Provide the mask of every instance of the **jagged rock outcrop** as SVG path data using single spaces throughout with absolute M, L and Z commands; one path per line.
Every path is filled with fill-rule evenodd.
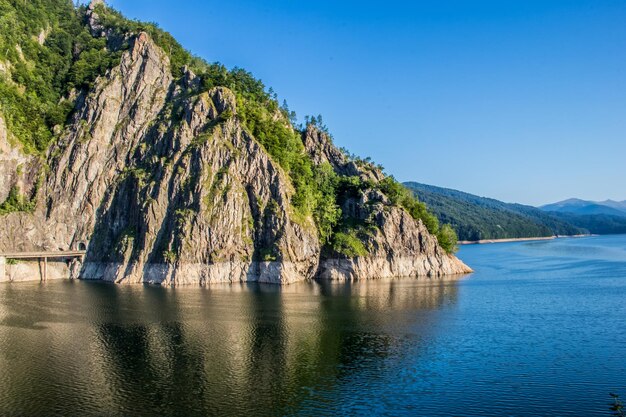
M 308 125 L 303 137 L 303 142 L 306 151 L 311 158 L 314 164 L 319 165 L 325 162 L 330 164 L 336 173 L 343 176 L 358 176 L 362 180 L 372 181 L 377 182 L 383 179 L 384 175 L 380 169 L 372 164 L 366 164 L 359 167 L 356 161 L 350 160 L 342 151 L 332 144 L 332 142 L 327 133 L 323 132 L 313 125 Z
M 216 88 L 197 97 L 182 102 L 182 119 L 178 127 L 170 126 L 170 119 L 156 124 L 143 141 L 151 146 L 140 149 L 127 169 L 128 175 L 123 175 L 105 197 L 82 275 L 86 278 L 114 280 L 118 282 L 156 282 L 172 284 L 247 281 L 286 283 L 312 277 L 316 270 L 319 254 L 319 246 L 314 225 L 300 225 L 291 220 L 288 201 L 288 182 L 283 173 L 233 116 L 236 112 L 234 95 L 228 89 Z
M 101 23 L 98 15 L 95 9 L 99 6 L 105 6 L 104 0 L 91 0 L 87 8 L 87 12 L 88 26 L 92 35 L 100 37 L 106 36 L 105 28 Z
M 5 201 L 8 197 L 11 190 L 15 188 L 20 196 L 24 196 L 29 199 L 35 191 L 40 172 L 41 164 L 38 158 L 31 155 L 27 155 L 22 151 L 20 146 L 12 144 L 9 140 L 9 135 L 4 120 L 0 114 L 0 202 Z
M 325 162 L 330 164 L 335 171 L 340 175 L 351 176 L 357 176 L 361 174 L 355 162 L 349 160 L 340 150 L 333 146 L 327 135 L 312 125 L 309 125 L 303 137 L 303 143 L 306 151 L 311 158 L 314 164 L 319 165 Z
M 340 257 L 321 260 L 318 273 L 319 278 L 337 280 L 350 280 L 408 276 L 437 276 L 468 273 L 472 270 L 454 256 L 447 253 L 439 246 L 435 237 L 430 234 L 422 222 L 414 219 L 402 208 L 390 204 L 386 196 L 377 189 L 361 190 L 357 197 L 349 197 L 344 200 L 341 208 L 343 216 L 375 226 L 370 228 L 364 242 L 369 251 L 369 255 L 353 258 Z M 353 161 L 349 161 L 332 143 L 328 135 L 310 125 L 303 137 L 305 148 L 316 164 L 329 163 L 338 175 L 356 176 L 375 184 L 385 177 L 380 169 L 366 162 L 359 166 Z
M 172 83 L 168 58 L 149 38 L 146 34 L 142 33 L 132 40 L 132 47 L 123 56 L 120 65 L 103 78 L 99 79 L 91 93 L 81 99 L 72 123 L 61 141 L 52 148 L 50 161 L 51 171 L 45 186 L 45 215 L 50 225 L 52 247 L 70 247 L 79 241 L 88 241 L 93 232 L 100 208 L 105 196 L 117 182 L 120 175 L 130 167 L 132 154 L 145 136 L 164 105 Z
M 445 253 L 424 227 L 401 208 L 390 204 L 381 192 L 371 189 L 343 202 L 343 215 L 369 221 L 377 227 L 364 241 L 371 255 L 352 259 L 324 256 L 314 219 L 295 215 L 290 202 L 294 189 L 288 176 L 237 117 L 237 100 L 231 90 L 219 86 L 198 94 L 200 80 L 187 68 L 179 81 L 173 78 L 168 57 L 144 32 L 124 39 L 129 45 L 118 64 L 78 98 L 73 118 L 48 153 L 46 178 L 38 192 L 34 213 L 13 213 L 3 216 L 0 228 L 0 250 L 67 250 L 86 245 L 87 253 L 79 274 L 80 278 L 106 280 L 120 283 L 205 284 L 215 282 L 257 281 L 283 284 L 317 277 L 329 279 L 364 279 L 381 277 L 456 274 L 470 271 L 459 259 Z M 337 174 L 377 182 L 385 177 L 375 166 L 360 166 L 334 147 L 326 134 L 310 126 L 303 136 L 304 148 L 315 164 L 328 162 Z M 18 164 L 26 165 L 28 174 L 43 171 L 8 146 L 6 130 L 0 118 L 0 202 L 7 184 L 34 184 L 33 177 L 15 177 Z M 89 7 L 88 23 L 94 36 L 107 36 L 94 11 L 96 1 Z M 36 190 L 23 185 L 25 194 Z
M 369 238 L 367 243 L 370 248 L 370 255 L 361 257 L 325 259 L 321 260 L 318 275 L 320 279 L 343 280 L 351 280 L 399 277 L 437 277 L 445 275 L 465 274 L 473 271 L 455 256 L 446 253 L 437 243 L 436 238 L 430 235 L 421 221 L 416 221 L 404 211 L 398 208 L 392 208 L 387 211 L 381 206 L 372 209 L 371 213 L 377 226 L 376 233 Z

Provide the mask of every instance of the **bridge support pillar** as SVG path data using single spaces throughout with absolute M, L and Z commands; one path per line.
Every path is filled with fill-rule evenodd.
M 2 282 L 6 281 L 6 258 L 2 256 L 0 256 L 0 282 Z
M 48 266 L 47 257 L 44 257 L 44 264 L 43 281 L 46 282 L 47 282 L 48 276 L 47 271 L 48 273 Z

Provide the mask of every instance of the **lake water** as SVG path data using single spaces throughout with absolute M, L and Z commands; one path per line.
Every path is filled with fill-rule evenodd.
M 610 391 L 626 396 L 626 235 L 462 247 L 458 255 L 477 271 L 463 280 L 442 282 L 405 279 L 352 283 L 306 283 L 283 287 L 251 285 L 218 285 L 207 289 L 189 288 L 130 287 L 88 282 L 59 282 L 44 284 L 8 284 L 0 286 L 0 415 L 337 415 L 445 415 L 580 416 L 609 415 Z

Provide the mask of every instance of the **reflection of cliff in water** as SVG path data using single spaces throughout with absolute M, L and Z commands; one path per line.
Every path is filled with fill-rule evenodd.
M 66 332 L 48 334 L 49 323 L 43 318 L 24 318 L 20 322 L 43 326 L 33 350 L 44 351 L 52 342 L 58 351 L 53 358 L 46 358 L 45 376 L 32 369 L 12 370 L 11 362 L 3 363 L 0 391 L 31 388 L 27 396 L 47 397 L 39 383 L 59 383 L 66 388 L 66 397 L 74 390 L 85 390 L 74 398 L 100 405 L 114 414 L 242 414 L 261 409 L 277 414 L 296 412 L 304 400 L 331 389 L 341 380 L 361 372 L 362 363 L 386 357 L 401 346 L 404 333 L 419 331 L 436 331 L 437 310 L 446 304 L 456 302 L 456 283 L 422 282 L 411 280 L 393 280 L 350 283 L 303 283 L 281 288 L 256 284 L 226 285 L 204 289 L 129 288 L 93 283 L 80 283 L 72 286 L 72 296 L 59 293 L 61 310 L 52 315 L 62 321 L 67 314 L 72 320 L 62 326 Z M 6 340 L 21 342 L 20 338 L 6 333 L 20 330 L 6 325 L 0 327 L 0 350 L 7 352 Z M 15 310 L 10 317 L 44 315 L 50 312 L 39 309 L 32 311 L 12 306 Z M 50 375 L 61 375 L 70 381 L 52 381 Z M 68 366 L 77 371 L 77 376 L 62 370 Z M 78 412 L 81 408 L 71 408 L 66 413 Z M 15 387 L 17 381 L 23 388 Z

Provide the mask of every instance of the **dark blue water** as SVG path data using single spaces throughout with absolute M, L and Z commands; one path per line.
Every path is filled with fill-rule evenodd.
M 626 235 L 462 247 L 459 254 L 477 273 L 458 281 L 437 282 L 408 279 L 363 282 L 353 284 L 305 283 L 282 288 L 256 285 L 222 285 L 205 289 L 193 288 L 125 287 L 89 282 L 61 282 L 44 284 L 13 284 L 0 286 L 0 415 L 370 415 L 445 415 L 578 416 L 609 415 L 610 391 L 626 396 Z

